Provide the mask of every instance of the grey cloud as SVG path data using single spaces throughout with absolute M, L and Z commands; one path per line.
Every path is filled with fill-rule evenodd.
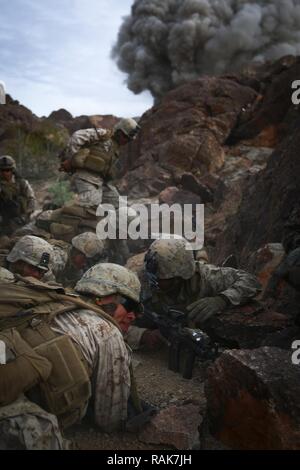
M 217 0 L 135 0 L 131 11 L 131 15 L 125 18 L 119 32 L 118 39 L 113 49 L 112 54 L 120 70 L 127 74 L 127 87 L 135 93 L 139 93 L 144 90 L 149 90 L 155 98 L 159 98 L 172 88 L 204 74 L 219 74 L 237 69 L 248 62 L 272 60 L 287 54 L 300 54 L 300 0 Z

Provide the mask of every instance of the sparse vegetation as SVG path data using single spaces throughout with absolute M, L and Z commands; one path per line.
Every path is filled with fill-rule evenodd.
M 69 181 L 56 181 L 48 190 L 48 192 L 52 195 L 53 201 L 54 204 L 59 207 L 63 206 L 63 205 L 71 200 L 73 196 L 73 194 L 71 190 L 70 183 Z

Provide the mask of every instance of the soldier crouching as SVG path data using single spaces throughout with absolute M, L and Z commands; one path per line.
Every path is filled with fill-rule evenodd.
M 2 439 L 10 439 L 10 426 L 15 424 L 6 418 L 6 407 L 15 403 L 25 394 L 31 402 L 57 417 L 61 429 L 80 421 L 90 404 L 96 425 L 105 432 L 111 432 L 122 428 L 126 421 L 128 400 L 131 393 L 130 353 L 118 325 L 118 315 L 126 313 L 130 302 L 134 309 L 139 307 L 140 284 L 136 276 L 125 268 L 112 264 L 97 265 L 90 269 L 77 284 L 76 289 L 83 297 L 66 294 L 61 286 L 50 285 L 42 282 L 39 275 L 41 268 L 46 269 L 49 265 L 51 252 L 43 253 L 37 267 L 34 247 L 31 255 L 27 253 L 26 263 L 34 268 L 29 277 L 16 276 L 15 282 L 0 282 L 0 329 L 1 339 L 16 357 L 10 362 L 0 366 L 0 420 L 4 421 L 7 431 Z M 98 305 L 107 304 L 107 299 L 115 304 L 115 311 L 109 315 Z M 19 425 L 21 429 L 26 412 L 20 406 Z

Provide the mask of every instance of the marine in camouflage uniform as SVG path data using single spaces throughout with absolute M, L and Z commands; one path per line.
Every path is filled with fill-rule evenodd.
M 39 279 L 55 281 L 55 277 L 52 271 L 55 269 L 54 262 L 54 252 L 52 246 L 45 240 L 39 237 L 29 235 L 25 235 L 16 242 L 6 259 L 9 264 L 9 269 L 12 273 L 20 275 L 24 277 L 31 276 Z
M 88 296 L 85 302 L 77 297 L 63 295 L 59 297 L 62 289 L 31 278 L 17 278 L 17 283 L 0 285 L 0 330 L 2 336 L 16 356 L 15 360 L 3 367 L 9 366 L 0 383 L 0 417 L 6 413 L 6 406 L 10 405 L 25 392 L 34 403 L 36 394 L 31 394 L 33 385 L 39 386 L 48 411 L 58 416 L 58 421 L 66 426 L 78 421 L 85 414 L 90 397 L 96 424 L 103 430 L 109 432 L 120 428 L 127 419 L 127 405 L 131 384 L 130 369 L 130 353 L 114 320 L 96 305 L 100 296 L 106 296 L 115 293 L 124 296 L 135 303 L 139 301 L 140 284 L 136 276 L 120 266 L 114 265 L 97 265 L 86 273 L 76 287 L 77 291 Z M 26 328 L 12 327 L 11 321 L 16 318 L 12 312 L 21 310 L 18 303 L 23 303 L 22 326 L 26 321 L 26 308 L 31 319 Z M 15 431 L 16 420 L 7 420 L 3 431 L 8 441 Z M 36 268 L 35 246 L 30 256 L 26 247 L 19 246 L 20 251 L 26 251 L 28 265 L 33 260 L 33 268 Z M 26 411 L 18 416 L 18 427 L 26 426 L 25 419 L 27 415 Z M 45 257 L 41 258 L 39 265 L 46 269 Z M 62 363 L 60 357 L 65 358 Z M 68 400 L 64 398 L 66 392 Z M 44 429 L 42 423 L 40 429 Z M 52 319 L 50 323 L 49 314 Z
M 113 208 L 118 209 L 120 196 L 116 187 L 112 184 L 112 180 L 116 175 L 116 168 L 119 157 L 118 153 L 119 147 L 126 144 L 134 138 L 139 128 L 138 124 L 132 119 L 121 119 L 115 126 L 113 131 L 98 128 L 94 128 L 76 131 L 72 136 L 67 147 L 61 154 L 61 169 L 71 176 L 72 187 L 76 195 L 72 202 L 55 211 L 46 211 L 37 218 L 37 225 L 51 232 L 54 237 L 70 242 L 75 235 L 92 230 L 96 231 L 97 224 L 102 219 L 97 216 L 97 209 L 100 204 L 110 204 Z M 112 245 L 110 250 L 117 258 L 111 257 L 111 261 L 124 263 L 129 256 L 129 251 L 125 240 L 118 240 L 117 245 L 113 239 L 107 242 Z
M 0 234 L 11 235 L 14 231 L 27 223 L 32 212 L 34 211 L 36 202 L 34 192 L 28 181 L 19 176 L 16 171 L 16 164 L 14 160 L 11 156 L 1 156 L 0 159 Z
M 190 323 L 197 326 L 201 324 L 211 316 L 231 306 L 238 306 L 246 303 L 257 295 L 262 288 L 254 276 L 244 271 L 231 268 L 223 268 L 195 261 L 192 251 L 187 249 L 187 242 L 179 239 L 162 240 L 153 241 L 145 257 L 145 271 L 148 276 L 152 290 L 151 304 L 160 312 L 161 305 L 172 306 L 183 309 L 187 312 Z
M 63 269 L 58 274 L 56 277 L 57 281 L 62 283 L 66 287 L 74 287 L 88 269 L 99 262 L 108 262 L 107 251 L 104 242 L 98 239 L 97 235 L 92 232 L 86 232 L 76 236 L 72 240 L 70 249 L 68 250 L 67 261 Z

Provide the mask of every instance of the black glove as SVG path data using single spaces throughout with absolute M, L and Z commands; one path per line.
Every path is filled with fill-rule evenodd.
M 195 323 L 197 326 L 215 314 L 222 311 L 226 308 L 227 304 L 226 299 L 220 296 L 213 297 L 206 297 L 196 301 L 188 306 L 187 309 L 189 313 L 188 316 L 189 321 Z

